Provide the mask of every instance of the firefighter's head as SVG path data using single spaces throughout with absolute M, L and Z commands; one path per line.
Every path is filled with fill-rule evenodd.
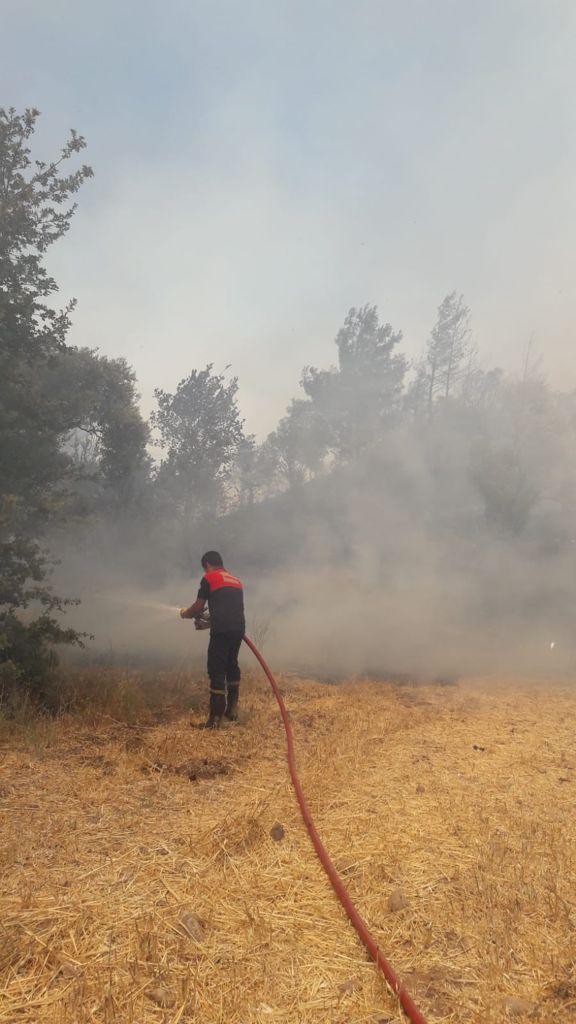
M 208 551 L 201 557 L 201 565 L 205 572 L 215 569 L 222 568 L 224 563 L 222 557 L 218 551 Z

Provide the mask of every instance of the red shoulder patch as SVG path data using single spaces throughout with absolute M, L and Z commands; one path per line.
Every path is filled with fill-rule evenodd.
M 225 570 L 221 569 L 217 569 L 205 574 L 205 578 L 209 585 L 211 592 L 227 587 L 243 590 L 243 585 L 240 580 Z

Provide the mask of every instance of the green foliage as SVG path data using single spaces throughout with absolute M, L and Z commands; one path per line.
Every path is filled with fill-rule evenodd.
M 53 405 L 60 410 L 64 452 L 74 471 L 70 478 L 70 495 L 86 495 L 86 511 L 93 513 L 98 510 L 115 515 L 132 515 L 137 501 L 145 488 L 150 472 L 150 459 L 146 450 L 149 430 L 139 411 L 134 373 L 123 358 L 109 359 L 87 349 L 67 348 L 47 367 L 42 384 L 43 392 Z
M 159 433 L 159 446 L 165 453 L 157 475 L 156 490 L 159 502 L 187 527 L 204 514 L 221 510 L 225 507 L 226 488 L 236 460 L 245 442 L 243 424 L 237 404 L 238 383 L 235 377 L 226 384 L 224 374 L 212 374 L 212 363 L 203 370 L 193 372 L 179 383 L 174 394 L 155 389 L 158 408 L 150 420 Z
M 43 264 L 46 249 L 67 232 L 75 207 L 68 202 L 92 172 L 86 165 L 66 175 L 59 168 L 84 148 L 84 140 L 73 131 L 54 163 L 33 161 L 27 144 L 34 132 L 39 111 L 29 110 L 22 114 L 0 108 L 0 434 L 2 441 L 0 448 L 0 664 L 13 665 L 20 680 L 37 686 L 51 665 L 53 644 L 82 642 L 79 633 L 61 627 L 55 616 L 65 605 L 45 584 L 49 566 L 39 540 L 47 525 L 61 514 L 65 499 L 65 482 L 69 461 L 61 443 L 70 426 L 66 413 L 68 401 L 56 402 L 46 393 L 45 382 L 63 355 L 73 302 L 59 311 L 46 302 L 58 288 Z
M 62 627 L 54 615 L 75 602 L 57 597 L 44 582 L 47 574 L 48 562 L 37 541 L 29 537 L 19 535 L 0 543 L 0 671 L 4 689 L 10 689 L 12 684 L 24 682 L 39 692 L 55 664 L 53 648 L 58 644 L 75 644 L 81 646 L 85 635 Z M 20 613 L 32 605 L 36 613 L 23 620 Z M 4 535 L 4 520 L 0 509 L 0 536 Z
M 45 359 L 63 347 L 70 322 L 71 303 L 62 311 L 55 310 L 42 301 L 57 290 L 56 282 L 49 275 L 42 261 L 47 249 L 67 232 L 76 207 L 68 204 L 70 198 L 93 173 L 86 165 L 67 175 L 60 174 L 60 166 L 85 147 L 85 140 L 73 130 L 58 159 L 49 164 L 32 159 L 27 144 L 34 132 L 39 112 L 33 108 L 20 115 L 12 108 L 7 110 L 0 108 L 0 322 L 2 326 L 1 360 L 4 367 L 12 356 L 19 362 Z

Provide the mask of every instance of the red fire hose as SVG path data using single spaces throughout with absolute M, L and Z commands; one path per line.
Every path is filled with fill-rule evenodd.
M 258 660 L 269 681 L 279 706 L 285 729 L 287 740 L 287 753 L 289 770 L 299 806 L 313 845 L 338 898 L 363 943 L 385 978 L 412 1024 L 426 1024 L 426 1020 L 401 982 L 390 964 L 379 949 L 365 922 L 355 907 L 326 850 L 317 831 L 304 795 L 297 771 L 294 748 L 294 738 L 288 713 L 277 683 L 270 669 L 255 645 L 245 636 L 244 641 Z

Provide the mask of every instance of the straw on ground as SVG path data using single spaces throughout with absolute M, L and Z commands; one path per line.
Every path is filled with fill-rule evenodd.
M 244 724 L 213 735 L 191 729 L 188 717 L 133 727 L 108 721 L 93 725 L 66 718 L 50 729 L 43 743 L 14 735 L 3 738 L 0 760 L 2 911 L 0 922 L 0 1021 L 10 1024 L 184 1024 L 188 1022 L 239 1024 L 353 1024 L 401 1021 L 397 1005 L 361 947 L 316 860 L 293 797 L 286 768 L 284 737 L 276 707 L 265 682 L 253 677 L 244 686 Z M 362 914 L 431 1023 L 498 1024 L 511 1018 L 568 1024 L 576 1019 L 576 927 L 575 898 L 576 694 L 568 689 L 522 684 L 398 687 L 362 682 L 336 688 L 286 677 L 280 681 L 294 722 L 301 777 L 319 829 Z

